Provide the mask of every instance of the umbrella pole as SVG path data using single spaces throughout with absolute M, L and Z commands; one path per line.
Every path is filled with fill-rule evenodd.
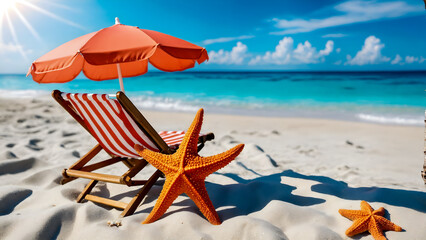
M 118 63 L 116 64 L 117 68 L 118 75 L 120 86 L 120 90 L 124 93 L 125 93 L 124 88 L 122 75 L 121 70 L 120 64 Z

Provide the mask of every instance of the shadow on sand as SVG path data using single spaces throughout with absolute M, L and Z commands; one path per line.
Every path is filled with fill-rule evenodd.
M 364 200 L 368 202 L 381 202 L 390 205 L 408 208 L 424 213 L 426 212 L 426 192 L 407 190 L 376 187 L 365 187 L 353 188 L 348 186 L 348 184 L 342 181 L 338 181 L 328 177 L 323 176 L 305 175 L 289 170 L 287 170 L 280 174 L 288 177 L 310 180 L 320 182 L 311 187 L 311 190 L 318 193 L 332 195 L 343 199 L 352 200 Z
M 206 187 L 210 197 L 215 207 L 218 208 L 223 206 L 230 207 L 219 212 L 223 221 L 224 220 L 237 216 L 249 214 L 263 209 L 267 204 L 273 200 L 278 200 L 288 202 L 300 206 L 308 206 L 325 202 L 325 200 L 317 198 L 294 195 L 291 192 L 297 188 L 295 187 L 286 185 L 281 183 L 281 177 L 279 174 L 261 177 L 242 183 L 224 185 L 206 182 Z M 187 206 L 187 207 L 172 211 L 167 211 L 163 217 L 164 217 L 175 212 L 186 211 L 194 211 L 190 209 L 197 209 L 197 208 L 191 199 L 186 199 L 179 202 L 174 202 L 173 205 L 178 206 Z M 157 198 L 159 194 L 158 189 L 156 189 L 155 193 L 149 193 L 145 202 L 157 201 L 153 198 L 153 194 Z M 137 213 L 149 213 L 152 209 L 152 207 L 136 212 Z M 236 175 L 232 176 L 238 178 L 242 181 L 245 181 Z M 199 214 L 202 215 L 199 211 L 195 211 Z
M 230 173 L 221 175 L 226 176 L 238 182 L 237 184 L 222 185 L 213 183 L 206 182 L 206 187 L 208 192 L 215 193 L 210 195 L 211 200 L 216 208 L 223 207 L 229 207 L 225 209 L 218 211 L 224 220 L 237 216 L 249 214 L 258 211 L 262 209 L 273 200 L 279 200 L 299 206 L 309 206 L 319 204 L 325 202 L 325 200 L 320 198 L 310 197 L 295 195 L 292 192 L 298 188 L 281 183 L 281 177 L 285 176 L 286 170 L 282 173 L 269 175 L 270 176 L 262 176 L 254 179 L 246 180 L 235 174 Z
M 347 183 L 323 176 L 305 175 L 290 170 L 286 170 L 280 173 L 248 180 L 242 178 L 235 174 L 229 173 L 220 175 L 226 176 L 239 183 L 238 184 L 222 185 L 210 183 L 206 182 L 207 192 L 212 192 L 221 193 L 210 196 L 213 203 L 216 208 L 224 206 L 231 206 L 231 208 L 219 211 L 224 220 L 230 218 L 241 215 L 246 215 L 256 211 L 260 210 L 272 200 L 279 200 L 300 206 L 308 206 L 323 203 L 324 199 L 293 195 L 291 192 L 296 189 L 296 187 L 285 185 L 285 183 L 281 183 L 281 177 L 288 177 L 319 182 L 311 187 L 311 190 L 318 193 L 332 195 L 343 199 L 352 200 L 364 200 L 368 202 L 381 202 L 389 205 L 408 208 L 424 213 L 426 212 L 426 192 L 388 188 L 372 187 L 363 187 L 355 188 L 349 187 Z
M 408 208 L 425 213 L 426 211 L 426 192 L 376 187 L 363 187 L 355 188 L 349 187 L 347 183 L 323 176 L 305 175 L 289 170 L 279 173 L 247 180 L 242 178 L 235 174 L 229 173 L 223 174 L 215 173 L 232 179 L 238 183 L 223 185 L 214 183 L 206 182 L 206 188 L 213 203 L 216 208 L 226 207 L 218 211 L 223 221 L 237 216 L 246 215 L 258 211 L 262 209 L 273 200 L 277 200 L 293 204 L 299 206 L 309 206 L 323 203 L 326 200 L 319 198 L 295 195 L 292 192 L 297 188 L 280 182 L 282 177 L 289 177 L 297 179 L 314 181 L 319 182 L 311 187 L 311 190 L 318 193 L 332 195 L 343 199 L 352 200 L 364 200 L 368 202 L 380 202 L 391 205 Z M 163 217 L 181 211 L 193 211 L 197 208 L 190 198 L 179 202 L 174 202 L 173 205 L 185 207 L 172 211 L 167 211 Z M 161 190 L 161 186 L 155 185 L 145 199 L 144 203 L 156 201 Z M 137 190 L 127 192 L 114 197 L 119 199 L 125 196 L 133 196 Z M 152 207 L 135 212 L 137 213 L 149 213 L 152 209 Z M 197 214 L 202 215 L 198 210 Z

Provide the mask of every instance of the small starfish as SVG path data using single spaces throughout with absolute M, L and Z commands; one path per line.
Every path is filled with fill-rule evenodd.
M 148 150 L 139 145 L 135 145 L 135 150 L 147 161 L 165 174 L 166 179 L 163 188 L 157 201 L 153 209 L 142 224 L 154 222 L 162 216 L 173 202 L 180 194 L 185 193 L 192 199 L 203 214 L 212 224 L 219 225 L 221 221 L 208 195 L 204 181 L 207 176 L 225 166 L 238 156 L 243 149 L 244 144 L 240 144 L 225 152 L 209 157 L 202 157 L 198 155 L 197 147 L 198 139 L 203 119 L 203 109 L 200 109 L 197 113 L 195 118 L 185 135 L 183 140 L 179 148 L 175 153 L 168 155 Z
M 377 210 L 373 210 L 373 208 L 365 201 L 361 201 L 361 210 L 353 210 L 339 209 L 339 213 L 343 216 L 349 219 L 354 221 L 352 226 L 346 230 L 345 234 L 350 237 L 366 231 L 369 231 L 375 240 L 386 240 L 383 234 L 383 231 L 390 230 L 399 232 L 403 229 L 382 216 L 385 214 L 385 209 L 382 207 Z

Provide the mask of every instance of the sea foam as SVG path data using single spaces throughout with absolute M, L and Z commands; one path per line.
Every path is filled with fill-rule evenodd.
M 144 96 L 146 97 L 135 97 L 131 98 L 132 101 L 138 108 L 143 109 L 147 109 L 165 111 L 169 111 L 190 112 L 196 112 L 202 106 L 193 105 L 185 102 L 179 99 L 163 97 L 155 97 L 147 96 L 149 97 Z
M 374 115 L 361 113 L 356 115 L 361 120 L 369 122 L 373 122 L 385 124 L 389 124 L 408 125 L 422 125 L 424 120 L 422 117 L 417 118 L 413 117 L 408 117 L 390 116 L 386 116 Z

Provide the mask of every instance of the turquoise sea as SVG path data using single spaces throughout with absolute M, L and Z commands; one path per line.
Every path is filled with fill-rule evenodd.
M 324 118 L 372 122 L 384 124 L 413 125 L 422 125 L 426 107 L 426 71 L 414 72 L 182 72 L 176 73 L 150 72 L 142 76 L 124 79 L 126 94 L 130 96 L 138 107 L 145 109 L 167 111 L 195 111 L 202 106 L 207 111 L 218 113 L 268 116 Z M 33 82 L 31 78 L 24 75 L 0 75 L 0 92 L 2 96 L 19 97 L 34 97 L 42 95 L 48 95 L 52 89 L 73 92 L 106 93 L 112 94 L 119 90 L 118 80 L 112 80 L 96 82 L 85 79 L 81 76 L 71 82 L 63 84 L 40 84 Z

